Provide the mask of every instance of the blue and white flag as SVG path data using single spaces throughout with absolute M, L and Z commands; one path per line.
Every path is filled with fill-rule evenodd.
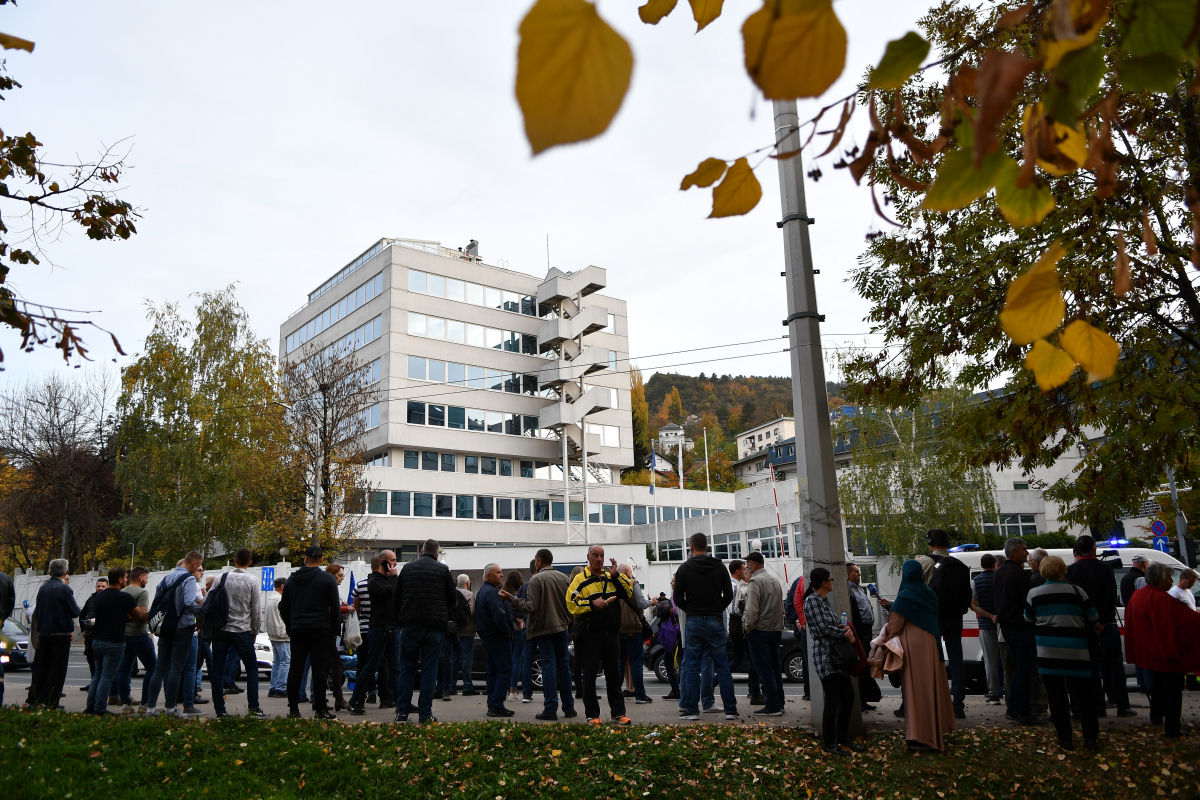
M 656 462 L 656 456 L 652 447 L 651 472 L 651 478 L 650 493 L 652 496 L 655 492 Z

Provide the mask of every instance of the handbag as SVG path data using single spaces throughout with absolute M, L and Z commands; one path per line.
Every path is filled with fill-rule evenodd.
M 830 664 L 838 672 L 852 674 L 860 662 L 859 658 L 852 643 L 840 637 L 829 643 Z

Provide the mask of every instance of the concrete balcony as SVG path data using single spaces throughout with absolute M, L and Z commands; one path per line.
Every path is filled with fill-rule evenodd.
M 569 361 L 558 359 L 543 366 L 539 371 L 539 386 L 550 388 L 559 386 L 567 382 L 577 381 L 583 377 L 605 369 L 608 365 L 608 351 L 594 347 L 585 347 L 574 360 Z
M 537 300 L 539 304 L 556 305 L 566 299 L 590 295 L 606 287 L 606 270 L 592 265 L 576 272 L 568 274 L 554 268 L 550 270 L 545 281 L 537 287 Z
M 538 329 L 538 340 L 540 352 L 545 352 L 565 341 L 573 339 L 603 330 L 608 324 L 608 313 L 606 308 L 592 306 L 584 309 L 577 315 L 569 319 L 557 318 L 544 323 Z

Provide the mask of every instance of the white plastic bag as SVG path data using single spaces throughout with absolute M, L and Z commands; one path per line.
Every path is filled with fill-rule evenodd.
M 357 649 L 362 643 L 361 631 L 357 612 L 352 611 L 346 624 L 346 629 L 344 641 L 349 647 Z

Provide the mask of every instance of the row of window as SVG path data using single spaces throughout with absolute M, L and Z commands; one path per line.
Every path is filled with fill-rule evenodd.
M 427 451 L 405 450 L 403 454 L 403 464 L 406 469 L 449 472 L 457 472 L 460 458 L 464 473 L 513 477 L 515 467 L 517 476 L 522 478 L 563 481 L 561 465 L 547 461 L 517 460 L 493 456 Z M 582 480 L 581 466 L 571 466 L 571 473 L 575 480 Z M 596 476 L 593 469 L 593 475 L 598 482 L 611 483 L 611 474 Z
M 308 295 L 308 299 L 310 303 L 350 276 L 355 271 L 376 255 L 382 250 L 384 243 L 379 241 L 317 289 Z
M 443 340 L 478 347 L 502 350 L 530 355 L 538 355 L 537 337 L 533 334 L 523 334 L 519 332 L 494 329 L 479 325 L 440 318 L 414 312 L 408 312 L 408 334 L 432 339 Z
M 383 273 L 379 273 L 314 317 L 298 330 L 285 338 L 286 352 L 290 353 L 294 350 L 382 293 Z
M 365 430 L 370 430 L 380 425 L 380 404 L 376 403 L 363 411 L 363 421 Z
M 444 383 L 471 388 L 538 396 L 538 375 L 531 374 L 512 373 L 494 369 L 424 358 L 410 355 L 408 359 L 407 375 L 409 379 Z
M 331 343 L 322 350 L 322 356 L 327 358 L 336 354 L 339 358 L 349 354 L 381 337 L 382 333 L 382 316 L 379 315 L 341 338 Z
M 550 438 L 538 432 L 539 417 L 532 416 L 443 405 L 409 400 L 407 404 L 407 424 L 423 425 L 463 430 L 497 433 L 538 438 Z
M 771 527 L 744 532 L 746 549 L 743 549 L 743 533 L 717 534 L 711 538 L 710 547 L 713 556 L 723 561 L 744 558 L 743 553 L 749 554 L 750 543 L 757 539 L 761 541 L 759 551 L 767 558 L 787 557 L 791 554 L 789 538 L 785 527 L 782 537 L 777 528 Z M 685 540 L 678 539 L 658 543 L 658 561 L 685 561 Z M 796 525 L 795 543 L 796 553 L 800 552 L 801 543 L 799 534 L 800 526 Z
M 469 303 L 473 305 L 503 310 L 532 317 L 543 316 L 551 311 L 548 307 L 542 306 L 539 313 L 536 297 L 531 295 L 521 295 L 514 292 L 484 286 L 460 280 L 408 269 L 408 291 Z
M 462 519 L 564 522 L 564 507 L 573 522 L 584 522 L 584 502 L 572 501 L 565 506 L 562 501 L 536 498 L 515 498 L 468 495 L 446 495 L 433 493 L 400 491 L 372 491 L 367 493 L 366 514 L 411 517 L 442 517 Z M 588 522 L 600 524 L 629 525 L 633 509 L 642 507 L 619 504 L 587 503 Z
M 366 466 L 377 467 L 387 467 L 391 466 L 389 452 L 385 451 L 372 457 L 368 457 L 364 462 Z

